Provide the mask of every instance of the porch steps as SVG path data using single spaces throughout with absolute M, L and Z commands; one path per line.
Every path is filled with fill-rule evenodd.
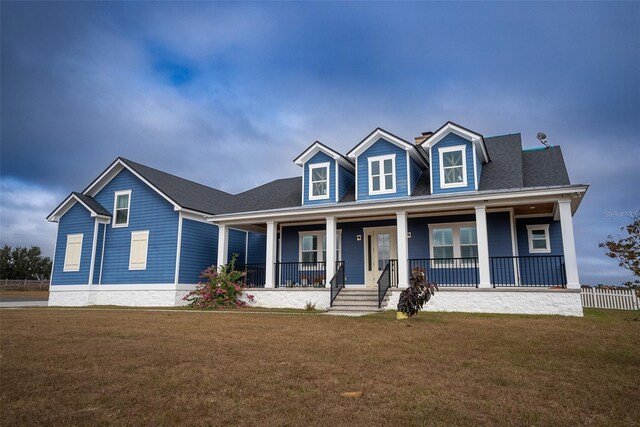
M 327 314 L 354 316 L 359 316 L 376 312 L 383 311 L 385 308 L 378 308 L 378 289 L 345 289 L 341 290 Z M 382 305 L 384 307 L 388 299 L 387 295 Z

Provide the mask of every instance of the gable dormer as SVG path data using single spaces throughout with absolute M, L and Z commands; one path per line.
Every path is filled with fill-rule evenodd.
M 421 145 L 428 150 L 431 168 L 431 194 L 440 194 L 471 191 L 477 191 L 479 186 L 479 180 L 481 173 L 482 165 L 490 161 L 483 136 L 452 122 L 447 122 Z
M 293 161 L 303 168 L 302 205 L 308 205 L 336 203 L 352 188 L 354 180 L 354 166 L 352 162 L 340 154 L 320 142 L 316 141 Z
M 429 166 L 421 148 L 378 127 L 350 151 L 347 156 L 355 162 L 356 168 L 356 183 L 355 188 L 356 200 L 372 200 L 377 199 L 410 196 L 422 171 Z

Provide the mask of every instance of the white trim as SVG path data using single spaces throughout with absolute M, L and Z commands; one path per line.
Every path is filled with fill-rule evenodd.
M 101 263 L 99 275 L 99 279 L 98 284 L 102 285 L 102 275 L 104 263 L 104 256 L 105 250 L 106 238 L 107 228 L 108 230 L 107 224 L 103 224 L 104 231 L 103 232 L 103 241 L 101 253 Z
M 265 268 L 265 288 L 275 288 L 275 282 L 277 279 L 275 273 L 275 252 L 277 249 L 277 223 L 274 221 L 268 221 L 267 224 L 266 247 Z
M 349 169 L 353 169 L 353 165 L 348 161 L 339 153 L 331 149 L 320 142 L 316 140 L 312 145 L 305 150 L 301 155 L 294 159 L 294 163 L 297 165 L 302 166 L 316 154 L 319 152 L 322 152 L 338 162 L 339 162 Z
M 206 218 L 206 215 L 194 213 L 184 210 L 180 210 L 179 213 L 182 214 L 182 218 L 184 219 L 201 222 L 205 223 L 209 223 Z
M 91 285 L 93 284 L 93 277 L 95 266 L 95 259 L 97 248 L 97 237 L 99 226 L 97 217 L 95 220 L 93 237 L 92 246 L 91 263 L 89 273 L 88 284 Z
M 558 208 L 559 212 L 564 255 L 567 283 L 567 288 L 572 289 L 579 289 L 580 287 L 579 277 L 576 254 L 574 235 L 572 220 L 571 204 L 571 200 L 564 199 L 558 201 Z
M 373 195 L 392 194 L 396 193 L 396 154 L 390 154 L 386 155 L 368 157 L 368 168 L 367 172 L 368 178 L 368 195 Z M 384 160 L 392 160 L 392 188 L 387 190 L 384 168 Z M 373 190 L 373 181 L 372 168 L 371 166 L 373 162 L 379 162 L 380 190 Z
M 380 128 L 377 128 L 356 146 L 347 153 L 347 157 L 354 159 L 356 158 L 381 138 L 405 150 L 411 150 L 414 146 L 408 142 L 387 132 Z
M 225 224 L 218 224 L 218 235 L 217 258 L 217 271 L 228 262 L 228 251 L 229 231 L 229 227 Z
M 128 271 L 139 271 L 146 270 L 148 258 L 149 236 L 149 230 L 145 230 L 141 231 L 131 231 L 130 249 L 129 266 Z M 132 266 L 134 249 L 133 245 L 135 236 L 142 236 L 143 234 L 145 237 L 145 256 L 144 265 L 136 266 Z
M 131 211 L 131 196 L 132 190 L 131 189 L 127 190 L 116 191 L 114 194 L 114 205 L 112 219 L 112 228 L 123 228 L 129 226 Z M 127 211 L 127 222 L 123 224 L 116 224 L 117 212 L 117 200 L 119 196 L 123 196 L 128 194 L 128 204 L 126 209 Z
M 130 167 L 119 158 L 108 167 L 106 171 L 91 183 L 82 193 L 93 197 L 96 194 L 114 178 L 122 169 L 126 169 L 174 206 L 174 210 L 180 210 L 182 207 L 154 186 L 132 168 Z M 118 170 L 114 170 L 119 167 L 121 167 Z
M 408 266 L 409 253 L 408 244 L 408 220 L 406 212 L 396 212 L 396 233 L 397 245 L 396 249 L 398 262 L 398 288 L 407 288 L 408 286 L 409 273 Z
M 66 242 L 65 253 L 63 263 L 63 272 L 76 272 L 80 271 L 82 256 L 83 237 L 83 233 L 78 233 L 74 234 L 66 234 Z M 69 248 L 69 238 L 77 238 L 79 237 L 79 253 L 77 263 L 77 268 L 71 268 L 67 267 L 67 259 Z
M 111 220 L 109 216 L 99 214 L 92 209 L 87 205 L 78 197 L 72 193 L 45 219 L 50 222 L 56 222 L 70 209 L 76 204 L 74 203 L 79 203 L 90 212 L 90 217 L 97 217 Z
M 454 146 L 438 148 L 439 162 L 440 186 L 441 189 L 459 188 L 467 187 L 468 183 L 467 178 L 466 149 L 466 145 L 458 145 Z M 462 152 L 462 173 L 463 181 L 458 183 L 446 183 L 444 170 L 443 157 L 445 153 L 455 152 L 460 151 Z
M 478 288 L 491 288 L 491 277 L 489 251 L 489 242 L 486 205 L 478 205 L 475 207 L 476 219 L 476 227 L 477 243 L 478 261 L 479 279 Z
M 335 181 L 336 179 L 335 188 L 335 202 L 337 203 L 339 200 L 339 165 L 337 160 L 335 160 Z
M 430 149 L 434 146 L 450 133 L 453 133 L 471 142 L 475 145 L 480 146 L 484 163 L 489 162 L 489 157 L 483 142 L 483 135 L 465 129 L 453 123 L 448 122 L 435 133 L 425 141 L 424 141 L 422 145 L 426 144 Z
M 182 238 L 183 216 L 183 212 L 178 212 L 179 216 L 178 221 L 177 244 L 176 253 L 176 261 L 174 279 L 176 285 L 179 281 L 179 274 L 180 264 L 181 250 Z
M 512 262 L 513 263 L 514 279 L 514 286 L 520 286 L 520 272 L 518 258 L 518 247 L 516 226 L 516 222 L 513 208 L 509 208 L 509 214 L 510 226 L 512 246 L 512 255 L 514 258 Z
M 551 253 L 551 249 L 549 229 L 549 224 L 532 224 L 530 225 L 526 225 L 528 238 L 528 247 L 529 253 Z M 535 231 L 543 230 L 545 239 L 546 248 L 534 248 L 533 246 L 532 231 Z
M 482 191 L 471 194 L 448 194 L 424 196 L 419 196 L 401 200 L 393 199 L 389 200 L 379 199 L 367 201 L 352 202 L 322 206 L 301 208 L 297 207 L 247 212 L 235 214 L 224 214 L 207 217 L 208 221 L 213 223 L 232 222 L 237 225 L 259 221 L 281 220 L 290 217 L 322 218 L 332 213 L 336 216 L 343 216 L 348 213 L 367 214 L 372 211 L 379 215 L 385 212 L 393 213 L 399 209 L 405 210 L 409 213 L 417 211 L 472 208 L 478 202 L 490 203 L 495 207 L 509 207 L 514 204 L 531 203 L 544 203 L 557 202 L 557 197 L 583 193 L 589 188 L 584 185 L 576 185 L 574 186 L 561 186 L 546 188 L 538 188 L 498 191 Z M 574 198 L 578 202 L 583 198 Z
M 139 290 L 175 290 L 177 286 L 173 283 L 168 283 L 164 284 L 160 283 L 155 283 L 153 284 L 107 284 L 99 286 L 94 285 L 90 287 L 88 284 L 74 285 L 53 285 L 49 291 L 52 292 L 85 291 L 116 291 Z
M 411 177 L 411 169 L 409 152 L 407 150 L 406 154 L 407 168 L 407 195 L 411 197 L 411 190 L 412 186 Z
M 324 162 L 318 163 L 308 164 L 308 176 L 307 174 L 308 182 L 308 198 L 310 201 L 317 200 L 326 200 L 330 198 L 330 182 L 331 178 L 330 171 L 330 162 Z M 327 175 L 326 182 L 326 195 L 313 196 L 313 183 L 312 176 L 313 170 L 322 168 L 326 168 Z M 322 182 L 321 180 L 317 182 Z

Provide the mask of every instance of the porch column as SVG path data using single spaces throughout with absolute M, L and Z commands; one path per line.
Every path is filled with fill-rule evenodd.
M 579 289 L 580 285 L 577 265 L 577 261 L 574 237 L 572 219 L 571 200 L 559 200 L 558 205 L 560 220 L 566 272 L 567 282 L 567 288 L 572 288 Z
M 269 221 L 267 224 L 266 247 L 265 283 L 265 288 L 274 288 L 276 283 L 276 271 L 275 267 L 277 247 L 277 223 L 274 221 Z
M 486 212 L 486 206 L 480 205 L 475 207 L 477 235 L 478 258 L 479 268 L 479 277 L 480 281 L 478 286 L 481 288 L 492 288 L 490 277 L 489 257 L 488 238 L 488 234 Z
M 407 216 L 406 212 L 396 212 L 397 222 L 397 246 L 398 268 L 398 288 L 407 288 L 408 286 L 409 273 L 408 268 L 408 233 Z
M 335 273 L 336 269 L 336 250 L 337 252 L 336 243 L 336 221 L 335 217 L 326 217 L 326 243 L 327 247 L 325 248 L 326 258 L 325 260 L 326 264 L 326 273 L 325 286 L 330 288 L 330 281 L 333 277 Z
M 227 263 L 228 253 L 228 241 L 229 231 L 228 227 L 224 224 L 218 224 L 218 242 L 217 263 L 218 269 L 223 266 Z

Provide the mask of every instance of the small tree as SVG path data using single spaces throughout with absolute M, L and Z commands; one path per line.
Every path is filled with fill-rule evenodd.
M 220 267 L 219 272 L 216 267 L 212 266 L 203 271 L 200 277 L 205 280 L 198 283 L 195 289 L 187 294 L 183 299 L 187 301 L 191 307 L 208 309 L 229 308 L 238 308 L 247 306 L 246 302 L 240 299 L 245 287 L 242 279 L 245 275 L 245 272 L 236 271 L 235 266 L 236 254 L 227 265 Z M 247 295 L 247 299 L 251 302 L 255 299 L 253 295 Z
M 404 313 L 409 317 L 417 314 L 424 304 L 428 302 L 434 294 L 435 290 L 438 290 L 438 285 L 434 282 L 428 282 L 424 269 L 416 267 L 412 269 L 410 280 L 410 286 L 400 294 L 397 311 Z
M 604 243 L 600 243 L 599 247 L 604 248 L 608 257 L 615 259 L 619 262 L 619 266 L 628 269 L 635 277 L 634 281 L 629 281 L 623 284 L 639 290 L 640 285 L 640 214 L 634 218 L 633 222 L 625 227 L 620 228 L 622 231 L 626 231 L 628 235 L 625 237 L 618 236 L 617 240 L 610 235 Z

